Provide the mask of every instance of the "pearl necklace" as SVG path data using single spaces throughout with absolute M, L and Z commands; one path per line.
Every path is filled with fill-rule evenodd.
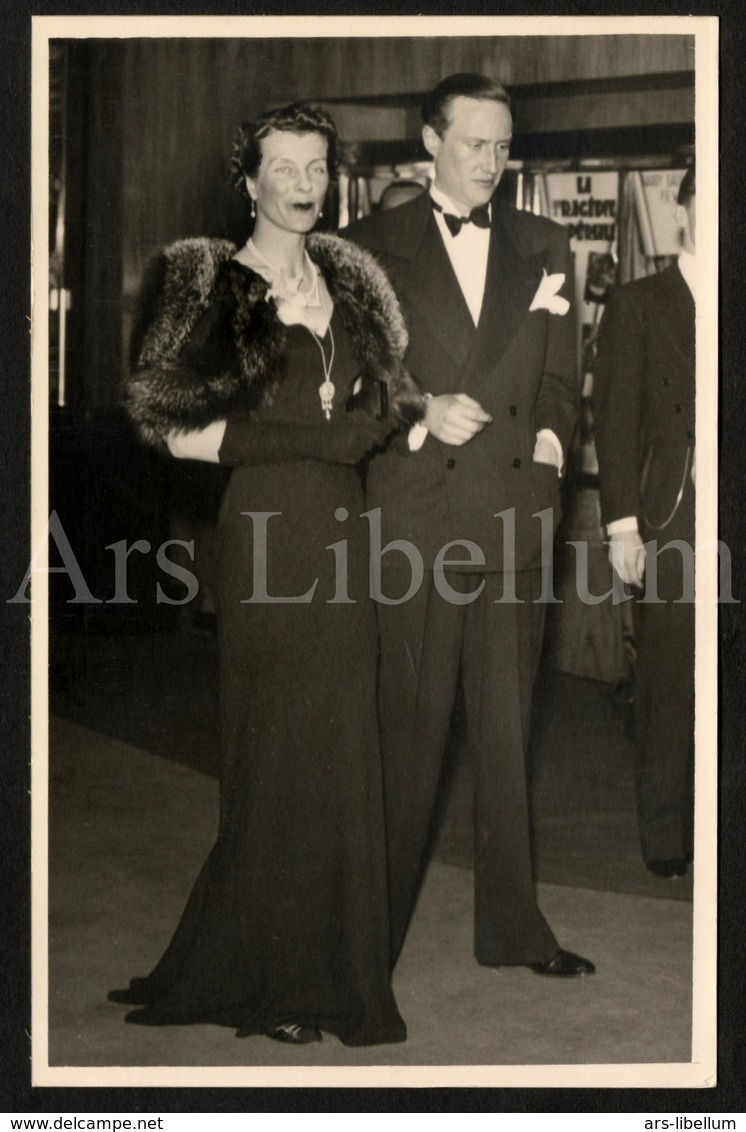
M 319 393 L 322 411 L 328 421 L 330 420 L 335 389 L 331 376 L 335 353 L 335 345 L 331 322 L 328 326 L 331 346 L 328 364 L 321 337 L 303 320 L 308 307 L 321 307 L 319 287 L 319 272 L 310 258 L 307 249 L 304 249 L 304 261 L 300 272 L 289 279 L 258 250 L 252 239 L 248 239 L 247 246 L 260 261 L 269 269 L 273 277 L 267 298 L 274 298 L 279 302 L 295 308 L 299 318 L 299 324 L 305 327 L 311 335 L 320 350 L 324 375 L 324 380 L 319 387 Z M 303 293 L 300 288 L 305 278 L 306 262 L 311 267 L 313 283 L 309 292 Z
M 267 267 L 272 275 L 271 288 L 268 297 L 274 297 L 283 302 L 288 302 L 303 310 L 309 307 L 321 307 L 319 288 L 319 273 L 309 255 L 307 249 L 304 249 L 304 259 L 300 272 L 290 278 L 286 277 L 282 270 L 273 265 L 259 250 L 250 237 L 246 246 L 251 250 L 257 259 Z M 311 270 L 312 283 L 309 292 L 302 292 L 300 288 L 305 280 L 307 263 Z

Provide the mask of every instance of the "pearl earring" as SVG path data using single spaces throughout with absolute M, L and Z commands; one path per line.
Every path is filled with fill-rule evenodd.
M 250 214 L 253 219 L 256 214 L 256 203 L 253 197 L 251 199 Z

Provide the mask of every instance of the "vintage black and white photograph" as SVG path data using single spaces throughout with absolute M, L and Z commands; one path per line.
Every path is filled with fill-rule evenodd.
M 567 1085 L 704 1087 L 715 1082 L 717 611 L 731 596 L 729 547 L 717 543 L 717 19 L 708 18 L 35 17 L 33 36 L 34 392 L 33 555 L 13 602 L 33 601 L 33 1072 L 35 1085 Z

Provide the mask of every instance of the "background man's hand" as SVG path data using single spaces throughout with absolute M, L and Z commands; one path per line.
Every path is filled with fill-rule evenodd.
M 478 402 L 464 393 L 456 393 L 429 398 L 424 422 L 429 432 L 437 439 L 446 444 L 459 446 L 471 439 L 492 421 L 492 417 L 482 409 Z
M 609 559 L 613 567 L 624 583 L 641 588 L 644 580 L 646 559 L 645 552 L 640 534 L 636 531 L 626 531 L 610 534 L 609 549 Z

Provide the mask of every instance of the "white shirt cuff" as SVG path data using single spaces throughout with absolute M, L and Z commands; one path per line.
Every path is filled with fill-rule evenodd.
M 408 435 L 408 446 L 411 452 L 419 451 L 422 447 L 428 434 L 428 428 L 421 422 L 412 426 Z
M 557 436 L 553 430 L 548 428 L 542 428 L 537 432 L 536 439 L 536 443 L 543 439 L 551 443 L 555 450 L 557 457 L 558 476 L 561 476 L 563 467 L 564 457 L 562 446 Z
M 191 459 L 219 464 L 219 452 L 227 424 L 227 420 L 220 420 L 210 424 L 204 429 L 181 432 L 173 431 L 169 433 L 166 439 L 167 445 L 172 456 L 183 459 Z
M 634 532 L 638 532 L 638 524 L 636 516 L 631 516 L 613 521 L 605 526 L 608 535 Z
M 422 421 L 411 427 L 408 436 L 408 446 L 410 451 L 419 451 L 422 447 L 428 434 L 428 429 Z M 424 395 L 426 400 L 432 400 L 432 393 L 425 393 Z

